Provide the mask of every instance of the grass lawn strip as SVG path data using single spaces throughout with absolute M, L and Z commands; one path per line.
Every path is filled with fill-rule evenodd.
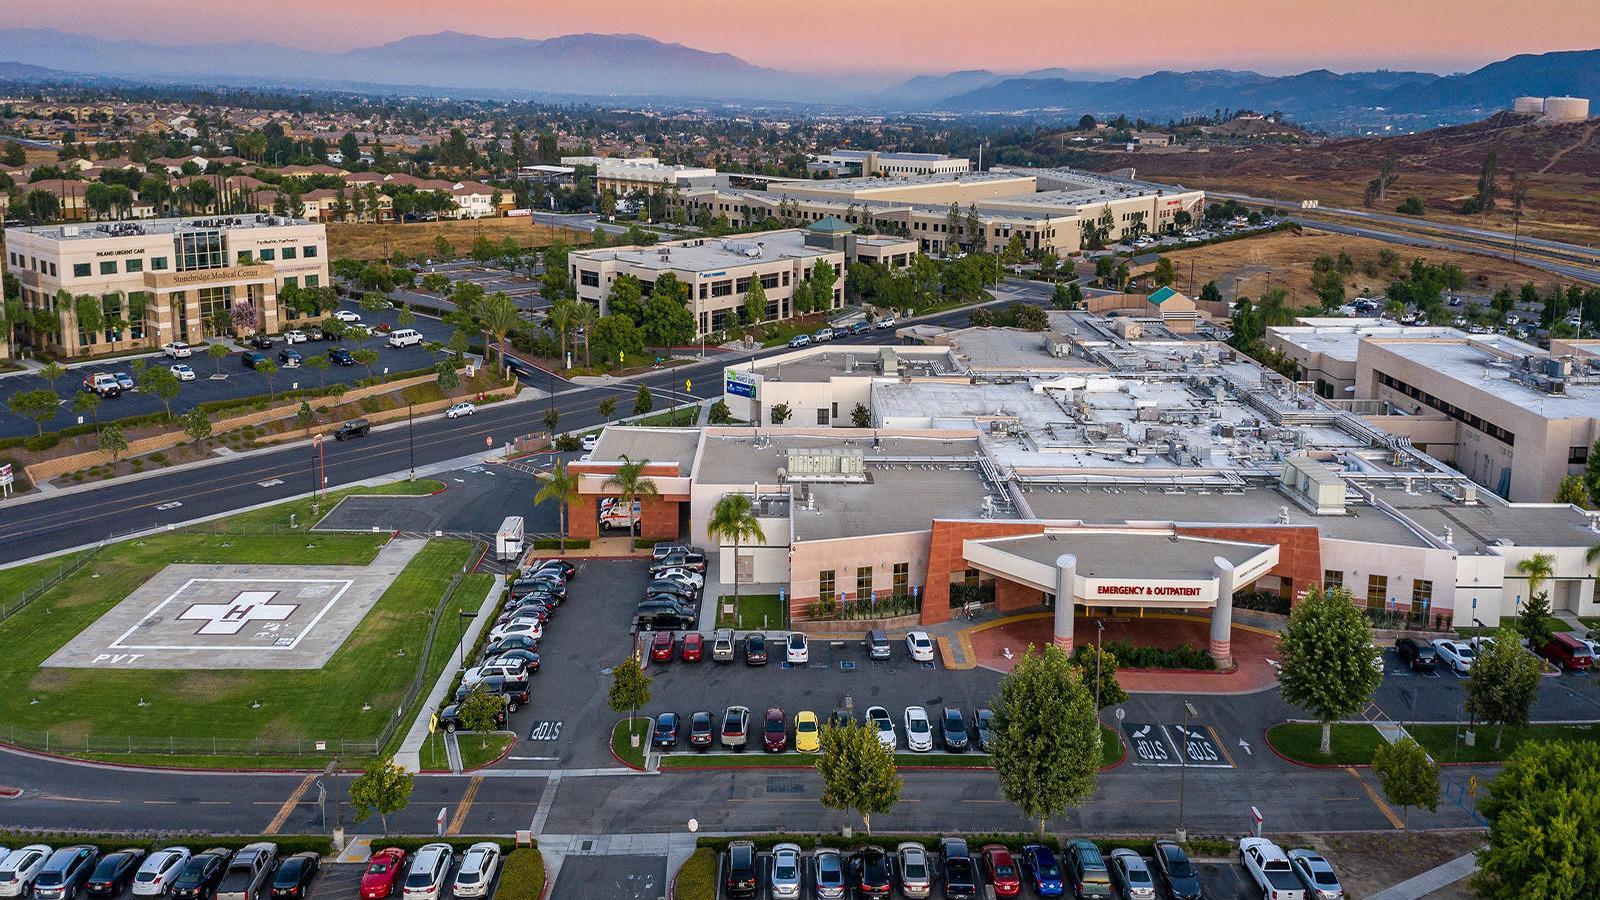
M 721 606 L 726 597 L 716 600 L 719 605 L 718 616 L 719 627 L 731 627 L 741 630 L 763 630 L 782 629 L 786 626 L 783 611 L 777 594 L 739 595 L 732 620 L 721 612 Z
M 681 900 L 715 900 L 717 893 L 716 881 L 718 865 L 716 853 L 709 847 L 699 847 L 682 865 L 675 876 L 673 896 Z
M 1331 739 L 1331 754 L 1320 754 L 1321 726 L 1316 723 L 1280 723 L 1268 729 L 1266 739 L 1274 750 L 1293 761 L 1315 765 L 1369 765 L 1376 748 L 1384 743 L 1384 739 L 1373 726 L 1365 724 L 1333 724 Z
M 508 732 L 495 732 L 481 736 L 476 733 L 458 732 L 456 736 L 464 769 L 472 769 L 496 760 L 516 741 L 516 735 Z M 441 732 L 430 736 L 424 743 L 420 753 L 420 768 L 429 771 L 449 771 L 444 734 Z
M 651 719 L 647 716 L 639 716 L 633 720 L 632 730 L 640 735 L 640 746 L 636 748 L 630 743 L 628 719 L 621 720 L 614 726 L 612 740 L 612 752 L 626 764 L 642 769 L 644 765 L 644 754 L 651 732 Z
M 1493 750 L 1497 728 L 1491 725 L 1479 725 L 1476 729 L 1475 747 L 1466 747 L 1457 735 L 1466 731 L 1466 725 L 1442 724 L 1416 724 L 1406 726 L 1407 730 L 1428 752 L 1438 762 L 1488 762 L 1504 760 L 1521 744 L 1527 741 L 1600 741 L 1600 725 L 1533 724 L 1523 727 L 1505 727 L 1500 751 Z
M 38 668 L 42 661 L 169 562 L 365 565 L 387 541 L 387 535 L 341 534 L 236 535 L 179 533 L 152 536 L 109 547 L 98 558 L 0 626 L 0 640 L 13 649 L 0 663 L 0 681 L 15 687 L 0 694 L 0 722 L 50 734 L 56 752 L 114 754 L 122 760 L 129 751 L 160 750 L 161 741 L 170 738 L 169 747 L 202 756 L 212 735 L 223 754 L 236 749 L 225 741 L 288 742 L 298 740 L 366 740 L 375 737 L 405 695 L 435 606 L 456 570 L 466 562 L 473 545 L 458 541 L 433 541 L 419 552 L 323 669 L 307 671 L 99 671 Z M 439 652 L 428 667 L 436 675 L 449 653 Z M 162 763 L 180 764 L 172 755 L 153 753 Z M 265 753 L 284 752 L 264 745 Z

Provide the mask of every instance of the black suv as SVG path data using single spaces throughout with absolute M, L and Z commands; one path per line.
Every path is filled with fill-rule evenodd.
M 529 696 L 529 687 L 527 679 L 515 680 L 497 675 L 490 675 L 473 685 L 460 685 L 455 695 L 455 703 L 462 703 L 475 690 L 480 690 L 493 696 L 500 696 L 506 698 L 507 712 L 514 713 L 519 706 L 527 704 Z
M 939 844 L 940 853 L 943 859 L 945 890 L 945 896 L 949 898 L 972 898 L 977 896 L 977 880 L 976 865 L 969 852 L 965 840 L 958 838 L 941 838 Z
M 755 897 L 758 891 L 758 873 L 755 845 L 749 840 L 732 841 L 728 846 L 728 861 L 725 880 L 725 891 L 727 896 L 736 898 Z
M 214 895 L 217 887 L 225 873 L 231 854 L 227 849 L 214 848 L 191 857 L 173 884 L 170 896 L 176 900 L 207 900 Z
M 1437 667 L 1437 656 L 1433 647 L 1417 638 L 1404 637 L 1397 640 L 1395 644 L 1395 650 L 1400 659 L 1407 664 L 1413 671 L 1426 672 L 1434 671 Z
M 354 419 L 341 424 L 334 432 L 335 439 L 340 441 L 350 438 L 368 435 L 371 428 L 370 423 L 364 419 Z
M 448 733 L 452 733 L 465 727 L 460 717 L 460 706 L 458 703 L 447 706 L 439 713 L 437 727 Z M 507 706 L 503 704 L 496 714 L 495 720 L 497 728 L 504 728 L 507 721 Z

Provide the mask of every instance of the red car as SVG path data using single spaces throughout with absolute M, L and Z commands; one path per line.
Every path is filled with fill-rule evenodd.
M 681 642 L 680 659 L 685 662 L 700 662 L 703 655 L 703 636 L 698 632 L 687 632 Z
M 784 711 L 780 708 L 775 707 L 767 709 L 763 731 L 763 741 L 764 749 L 768 752 L 783 752 L 787 746 L 787 729 Z
M 378 851 L 371 856 L 366 869 L 360 880 L 359 893 L 361 900 L 377 900 L 390 896 L 404 876 L 406 854 L 404 850 L 392 847 Z
M 652 640 L 650 654 L 652 661 L 665 663 L 672 661 L 674 648 L 674 633 L 670 631 L 655 632 Z
M 1020 870 L 1009 850 L 1002 845 L 992 844 L 983 846 L 981 853 L 981 862 L 985 875 L 992 885 L 996 895 L 1003 897 L 1015 897 L 1020 895 L 1021 885 Z

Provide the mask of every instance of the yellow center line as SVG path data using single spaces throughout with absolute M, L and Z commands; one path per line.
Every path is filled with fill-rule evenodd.
M 1230 767 L 1235 767 L 1235 763 L 1228 752 L 1225 745 L 1218 735 L 1214 727 L 1208 724 L 1206 729 L 1217 747 Z
M 1371 801 L 1388 820 L 1394 828 L 1404 830 L 1406 825 L 1394 812 L 1391 808 L 1366 781 L 1354 767 L 1346 767 L 1346 771 L 1359 782 L 1363 790 Z
M 461 829 L 484 779 L 483 775 L 477 775 L 471 779 L 445 831 L 445 835 L 450 836 L 458 835 Z
M 307 774 L 283 803 L 274 817 L 262 833 L 269 835 L 278 834 L 302 797 L 316 779 L 316 774 Z

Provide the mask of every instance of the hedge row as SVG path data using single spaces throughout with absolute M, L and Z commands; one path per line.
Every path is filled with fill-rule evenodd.
M 1122 668 L 1209 670 L 1215 669 L 1216 663 L 1206 650 L 1190 645 L 1180 645 L 1170 648 L 1136 646 L 1126 641 L 1109 641 L 1104 644 L 1104 648 Z
M 536 847 L 532 849 L 517 849 L 505 857 L 495 895 L 499 900 L 538 900 L 544 889 L 546 876 L 543 855 Z

